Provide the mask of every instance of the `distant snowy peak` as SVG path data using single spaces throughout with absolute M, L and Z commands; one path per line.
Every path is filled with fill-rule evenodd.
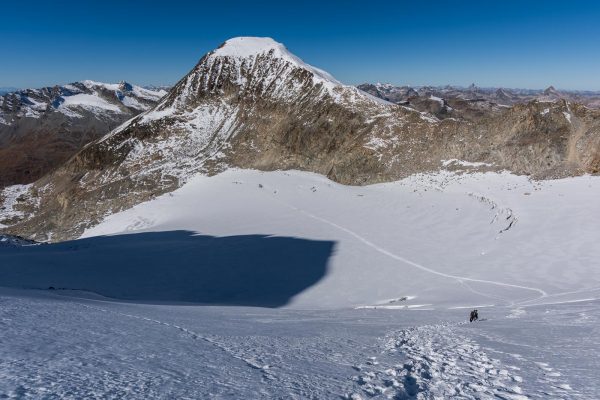
M 133 111 L 144 111 L 154 106 L 167 92 L 163 90 L 154 91 L 130 84 L 124 81 L 114 84 L 86 80 L 59 86 L 20 90 L 0 96 L 0 124 L 9 125 L 22 118 L 39 118 L 44 115 L 57 112 L 63 114 L 68 118 L 84 118 L 88 114 L 102 115 L 111 113 L 122 114 L 129 114 Z
M 93 90 L 102 89 L 115 92 L 118 98 L 120 93 L 121 94 L 137 97 L 154 101 L 158 101 L 162 97 L 166 95 L 167 91 L 163 89 L 159 89 L 153 90 L 131 84 L 125 81 L 122 81 L 116 84 L 97 82 L 89 80 L 86 80 L 81 83 L 89 89 Z
M 481 106 L 494 108 L 494 104 L 503 107 L 524 104 L 536 100 L 542 102 L 554 102 L 560 100 L 566 100 L 579 103 L 591 108 L 600 108 L 600 91 L 580 91 L 558 90 L 551 86 L 543 90 L 535 89 L 525 89 L 485 87 L 478 87 L 473 84 L 467 87 L 453 86 L 395 86 L 390 83 L 362 83 L 358 88 L 375 96 L 397 104 L 409 105 L 419 110 L 423 109 L 422 105 L 423 99 L 429 99 L 433 96 L 441 98 L 452 105 L 454 109 L 460 108 L 465 105 L 464 101 L 481 110 Z M 458 116 L 451 113 L 444 115 L 435 114 L 439 118 L 454 118 Z
M 560 93 L 551 85 L 552 86 L 550 86 L 544 90 L 543 94 L 546 95 L 556 95 Z
M 161 98 L 168 93 L 163 90 L 150 90 L 122 81 L 118 83 L 106 83 L 87 80 L 63 85 L 58 85 L 36 89 L 19 90 L 0 96 L 0 188 L 6 185 L 30 183 L 57 167 L 88 143 L 100 137 L 135 116 L 155 106 Z
M 211 52 L 212 55 L 217 56 L 246 58 L 274 51 L 278 57 L 294 57 L 286 48 L 284 45 L 268 37 L 237 37 L 227 40 L 215 50 Z
M 3 95 L 7 93 L 18 91 L 20 89 L 13 87 L 0 87 L 0 95 Z
M 566 97 L 560 92 L 553 87 L 555 86 L 550 86 L 544 90 L 542 94 L 536 98 L 540 101 L 554 101 L 562 99 Z

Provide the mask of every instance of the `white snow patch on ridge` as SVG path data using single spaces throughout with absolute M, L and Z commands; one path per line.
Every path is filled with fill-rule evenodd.
M 85 80 L 81 82 L 81 83 L 85 86 L 90 89 L 92 89 L 96 87 L 102 87 L 107 89 L 108 90 L 115 90 L 113 91 L 119 90 L 119 84 L 117 83 L 106 83 L 90 80 Z
M 471 162 L 463 160 L 455 159 L 450 159 L 448 160 L 442 160 L 442 165 L 445 167 L 452 165 L 456 165 L 466 167 L 480 167 L 485 166 L 490 167 L 494 165 L 490 163 L 480 162 Z
M 125 106 L 141 110 L 146 110 L 150 108 L 150 106 L 145 105 L 139 102 L 136 98 L 128 96 L 125 96 L 122 100 L 122 102 Z
M 433 100 L 441 104 L 442 105 L 444 104 L 444 100 L 442 98 L 435 96 L 431 95 L 430 98 L 430 100 Z
M 137 86 L 134 85 L 132 91 L 133 92 L 135 96 L 149 100 L 157 101 L 168 93 L 168 92 L 162 89 L 158 91 L 154 91 L 150 90 Z
M 79 107 L 90 110 L 104 110 L 111 111 L 117 113 L 121 113 L 122 111 L 119 107 L 115 105 L 110 103 L 96 95 L 86 94 L 75 94 L 77 95 L 67 96 L 63 97 L 64 101 L 59 108 L 68 107 L 68 108 Z

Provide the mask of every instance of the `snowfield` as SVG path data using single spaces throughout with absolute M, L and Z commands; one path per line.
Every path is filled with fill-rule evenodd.
M 600 259 L 600 247 L 596 245 L 600 232 L 600 178 L 587 176 L 556 181 L 534 182 L 522 176 L 492 173 L 463 174 L 446 172 L 430 175 L 416 175 L 402 181 L 364 187 L 350 187 L 337 184 L 319 175 L 302 172 L 266 172 L 231 170 L 213 177 L 197 176 L 181 189 L 108 218 L 101 224 L 85 232 L 83 237 L 120 234 L 184 230 L 217 237 L 258 234 L 336 242 L 324 279 L 293 298 L 289 306 L 296 308 L 335 308 L 374 305 L 385 306 L 390 300 L 410 296 L 407 300 L 392 305 L 438 308 L 544 303 L 597 297 L 600 286 L 600 268 L 595 260 Z
M 122 112 L 120 108 L 116 105 L 112 104 L 101 98 L 96 95 L 86 94 L 76 94 L 71 96 L 66 96 L 63 103 L 61 103 L 61 107 L 80 107 L 91 110 L 104 110 L 113 112 L 118 113 Z
M 540 182 L 507 173 L 446 171 L 412 176 L 401 181 L 362 187 L 342 186 L 316 174 L 294 171 L 263 172 L 233 169 L 212 177 L 196 176 L 180 189 L 107 218 L 76 241 L 52 244 L 0 247 L 0 375 L 0 395 L 10 398 L 362 398 L 429 399 L 455 398 L 476 399 L 597 399 L 600 395 L 597 373 L 600 362 L 600 245 L 600 178 L 589 176 Z M 467 323 L 470 309 L 478 308 L 481 322 Z M 452 159 L 453 167 L 474 168 L 471 164 Z
M 2 289 L 0 293 L 0 338 L 0 395 L 7 398 L 115 399 L 119 398 L 244 399 L 280 398 L 301 399 L 429 399 L 450 398 L 473 399 L 597 399 L 600 388 L 597 373 L 599 367 L 600 304 L 596 301 L 529 307 L 518 309 L 499 307 L 479 311 L 485 321 L 470 324 L 466 321 L 468 310 L 403 311 L 391 310 L 301 310 L 262 308 L 156 305 L 121 303 L 75 292 L 65 296 L 53 291 Z

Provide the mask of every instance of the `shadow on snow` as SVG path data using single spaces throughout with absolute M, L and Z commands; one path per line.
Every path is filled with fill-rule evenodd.
M 252 235 L 217 237 L 200 235 L 187 231 L 169 231 L 97 237 L 52 244 L 33 246 L 11 246 L 0 249 L 0 286 L 17 288 L 60 289 L 76 289 L 90 291 L 110 298 L 151 302 L 190 302 L 194 303 L 275 307 L 283 306 L 294 296 L 318 282 L 326 273 L 329 258 L 332 254 L 335 243 L 330 241 L 318 241 L 295 238 Z

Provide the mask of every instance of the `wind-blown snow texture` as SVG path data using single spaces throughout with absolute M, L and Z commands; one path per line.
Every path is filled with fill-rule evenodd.
M 97 298 L 58 297 L 57 291 L 36 292 L 2 289 L 0 293 L 0 360 L 0 395 L 9 398 L 197 398 L 384 399 L 428 399 L 451 398 L 474 399 L 596 399 L 600 390 L 597 381 L 600 310 L 598 301 L 519 308 L 496 308 L 479 312 L 487 321 L 465 325 L 468 310 L 426 311 L 363 310 L 307 311 L 259 308 L 162 306 L 112 302 Z

